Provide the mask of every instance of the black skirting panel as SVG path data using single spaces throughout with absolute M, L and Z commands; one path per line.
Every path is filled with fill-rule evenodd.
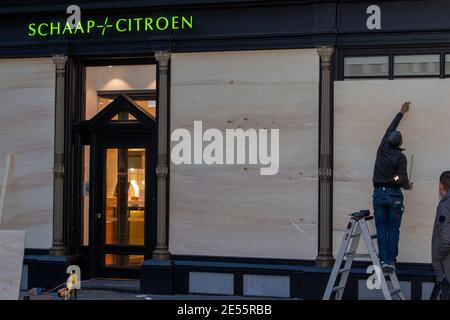
M 175 257 L 172 261 L 162 261 L 147 260 L 141 268 L 141 289 L 142 293 L 165 294 L 203 294 L 276 297 L 281 298 L 294 298 L 310 300 L 321 299 L 330 275 L 331 269 L 315 267 L 312 261 L 290 261 L 276 262 L 271 260 L 257 259 L 222 258 L 192 257 L 193 259 Z M 399 263 L 397 273 L 398 277 L 405 287 L 407 297 L 414 300 L 424 299 L 422 285 L 431 285 L 434 281 L 433 273 L 430 264 L 403 264 Z M 349 277 L 345 293 L 343 299 L 371 299 L 371 293 L 365 286 L 369 275 L 366 271 L 369 264 L 364 262 L 357 262 Z M 216 284 L 211 286 L 201 285 L 209 281 Z
M 320 268 L 315 266 L 313 261 L 296 260 L 281 260 L 222 257 L 175 256 L 170 260 L 145 260 L 140 269 L 140 289 L 141 293 L 166 295 L 181 294 L 207 294 L 228 296 L 233 295 L 240 296 L 301 299 L 310 300 L 317 300 L 322 298 L 331 270 L 330 268 Z M 27 267 L 27 278 L 28 289 L 39 287 L 49 290 L 65 282 L 67 278 L 66 270 L 69 265 L 76 265 L 80 267 L 82 279 L 86 280 L 91 278 L 86 267 L 86 258 L 81 255 L 58 257 L 43 254 L 26 252 L 24 263 Z M 407 298 L 415 300 L 427 299 L 426 292 L 430 292 L 434 279 L 431 264 L 422 264 L 399 263 L 397 273 L 399 280 L 405 287 L 405 294 Z M 345 290 L 344 299 L 370 299 L 371 295 L 365 284 L 369 276 L 366 271 L 369 264 L 364 262 L 355 262 Z

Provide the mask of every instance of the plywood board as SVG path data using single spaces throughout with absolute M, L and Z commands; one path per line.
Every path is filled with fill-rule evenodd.
M 317 202 L 318 104 L 319 59 L 315 50 L 271 50 L 258 51 L 174 54 L 172 58 L 171 119 L 171 129 L 182 128 L 192 131 L 193 121 L 202 120 L 204 128 L 231 129 L 266 128 L 280 130 L 280 170 L 275 176 L 260 176 L 258 166 L 233 165 L 171 165 L 170 186 L 170 215 L 169 242 L 171 253 L 179 254 L 306 259 L 314 259 L 317 252 Z
M 27 231 L 27 248 L 49 249 L 51 245 L 52 229 L 52 203 L 54 118 L 55 76 L 55 68 L 50 58 L 38 58 L 36 59 L 0 59 L 0 111 L 2 115 L 0 119 L 0 163 L 1 177 L 5 171 L 7 153 L 14 153 L 14 162 L 5 200 L 4 214 L 0 225 L 0 229 L 18 229 Z
M 0 300 L 18 300 L 19 298 L 21 277 L 23 265 L 25 242 L 25 231 L 7 230 L 0 230 Z
M 450 121 L 450 109 L 448 105 L 450 98 L 450 80 L 436 79 L 405 79 L 403 80 L 373 80 L 341 81 L 335 83 L 335 112 L 334 199 L 335 253 L 345 228 L 346 214 L 359 209 L 372 208 L 372 174 L 377 149 L 384 132 L 404 101 L 411 101 L 411 111 L 406 114 L 399 127 L 403 135 L 405 153 L 409 159 L 414 153 L 414 163 L 412 179 L 414 183 L 414 190 L 405 192 L 405 210 L 401 227 L 399 261 L 430 263 L 431 236 L 438 198 L 438 179 L 441 172 L 450 169 L 450 135 L 448 128 Z

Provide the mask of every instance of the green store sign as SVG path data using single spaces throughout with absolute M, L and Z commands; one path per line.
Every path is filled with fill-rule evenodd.
M 76 27 L 72 28 L 69 23 L 48 21 L 42 22 L 31 22 L 28 26 L 28 37 L 49 37 L 67 35 L 79 35 L 95 33 L 99 33 L 103 36 L 110 33 L 149 32 L 171 30 L 184 30 L 193 28 L 193 16 L 176 16 L 144 17 L 126 17 L 110 19 L 109 17 L 105 17 L 104 20 L 100 21 L 94 19 L 90 19 L 83 21 L 79 21 Z

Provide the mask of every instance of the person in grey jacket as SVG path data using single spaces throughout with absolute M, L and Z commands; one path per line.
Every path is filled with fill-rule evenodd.
M 441 290 L 441 300 L 450 300 L 450 171 L 445 171 L 440 175 L 439 191 L 440 201 L 437 210 L 433 232 L 432 239 L 432 264 L 435 274 L 437 283 Z

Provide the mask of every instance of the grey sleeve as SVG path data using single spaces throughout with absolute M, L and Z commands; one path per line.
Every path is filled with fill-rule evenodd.
M 441 203 L 438 208 L 438 226 L 439 246 L 436 258 L 439 260 L 441 260 L 450 254 L 450 208 L 448 204 Z
M 440 262 L 438 261 L 433 261 L 432 266 L 433 270 L 435 274 L 435 281 L 439 282 L 443 280 L 445 277 L 445 275 Z

